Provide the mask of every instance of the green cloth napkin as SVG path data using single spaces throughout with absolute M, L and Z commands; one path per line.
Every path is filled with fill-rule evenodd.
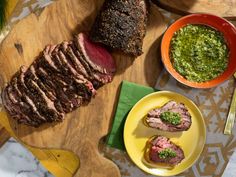
M 121 89 L 117 107 L 114 119 L 112 128 L 110 133 L 108 136 L 107 140 L 107 144 L 111 147 L 116 148 L 121 150 L 125 150 L 125 147 L 123 139 L 123 130 L 125 121 L 128 114 L 131 109 L 140 99 L 149 94 L 156 91 L 156 90 L 150 87 L 148 87 L 129 82 L 127 81 L 123 81 L 121 87 Z

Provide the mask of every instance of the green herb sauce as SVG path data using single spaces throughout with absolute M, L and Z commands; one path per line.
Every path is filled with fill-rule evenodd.
M 158 153 L 159 157 L 159 158 L 163 159 L 176 157 L 176 152 L 169 148 L 166 148 L 164 149 Z
M 161 120 L 162 120 L 174 125 L 177 125 L 181 123 L 181 117 L 179 113 L 172 112 L 168 111 L 161 113 L 160 116 Z
M 190 81 L 197 82 L 203 82 L 211 80 L 217 77 L 223 73 L 228 66 L 228 62 L 229 50 L 227 46 L 222 33 L 210 27 L 203 25 L 188 25 L 179 29 L 174 35 L 171 41 L 170 50 L 170 56 L 174 67 L 176 71 Z

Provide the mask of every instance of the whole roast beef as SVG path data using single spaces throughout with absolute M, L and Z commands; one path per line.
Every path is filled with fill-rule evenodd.
M 92 43 L 85 34 L 80 33 L 70 42 L 65 41 L 57 45 L 48 45 L 45 48 L 33 63 L 28 67 L 22 66 L 18 72 L 13 76 L 8 84 L 2 92 L 2 99 L 5 107 L 10 116 L 18 121 L 18 122 L 37 127 L 42 124 L 47 122 L 62 121 L 64 118 L 65 114 L 70 112 L 81 106 L 89 103 L 91 99 L 96 93 L 96 89 L 107 83 L 111 82 L 116 69 L 115 63 L 112 57 L 107 50 L 102 47 L 98 44 Z
M 142 49 L 143 39 L 146 32 L 147 12 L 145 0 L 106 0 L 101 10 L 96 19 L 91 31 L 90 36 L 93 41 L 102 43 L 107 46 L 113 49 L 117 49 L 122 51 L 125 53 L 132 55 L 136 57 L 142 54 Z
M 150 163 L 159 165 L 174 166 L 178 164 L 185 158 L 183 150 L 177 145 L 175 144 L 166 137 L 162 136 L 154 136 L 147 142 L 146 149 L 144 157 L 147 162 Z
M 166 131 L 174 132 L 175 131 L 185 131 L 189 129 L 191 125 L 192 121 L 191 120 L 191 116 L 188 110 L 184 104 L 182 103 L 178 103 L 172 100 L 168 102 L 165 105 L 160 108 L 152 109 L 154 110 L 149 111 L 146 117 L 145 118 L 145 124 L 149 126 L 150 127 Z M 162 114 L 167 112 L 170 113 L 175 113 L 179 115 L 180 116 L 180 120 L 179 123 L 177 123 L 173 124 L 169 122 L 162 119 Z

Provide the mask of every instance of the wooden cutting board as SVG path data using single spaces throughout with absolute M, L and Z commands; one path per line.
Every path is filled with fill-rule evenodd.
M 236 20 L 236 1 L 234 0 L 154 0 L 152 1 L 158 5 L 158 6 L 171 12 L 173 12 L 181 15 L 185 15 L 191 13 L 209 13 L 217 15 L 223 17 L 227 18 L 229 20 Z
M 92 176 L 100 177 L 105 176 L 120 176 L 117 166 L 112 162 L 102 156 L 99 151 L 99 144 L 104 143 L 101 138 L 107 135 L 112 123 L 119 93 L 120 84 L 122 80 L 126 80 L 149 86 L 154 86 L 159 72 L 161 71 L 160 56 L 158 49 L 160 38 L 166 28 L 166 25 L 161 15 L 155 6 L 151 4 L 150 9 L 148 28 L 143 47 L 144 54 L 140 57 L 134 60 L 134 59 L 119 53 L 113 53 L 117 66 L 117 72 L 113 82 L 99 89 L 98 93 L 88 106 L 84 106 L 71 113 L 66 115 L 66 120 L 62 123 L 45 125 L 37 129 L 22 125 L 18 125 L 10 118 L 8 119 L 11 126 L 17 137 L 27 144 L 32 146 L 44 148 L 58 148 L 72 151 L 80 157 L 80 168 L 75 176 L 87 177 Z M 59 0 L 48 7 L 40 13 L 32 14 L 14 26 L 14 27 L 0 47 L 0 84 L 2 88 L 21 65 L 29 66 L 42 49 L 48 44 L 56 44 L 66 40 L 72 39 L 73 35 L 81 32 L 85 32 L 89 31 L 100 8 L 103 2 L 100 0 Z M 0 116 L 1 121 L 7 121 L 2 119 L 6 116 Z

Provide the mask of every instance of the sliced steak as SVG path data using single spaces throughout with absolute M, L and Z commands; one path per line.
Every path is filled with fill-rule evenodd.
M 48 121 L 47 120 L 45 117 L 41 116 L 36 107 L 34 103 L 28 96 L 29 95 L 23 94 L 21 93 L 19 88 L 18 87 L 18 81 L 19 77 L 22 77 L 20 76 L 26 74 L 22 72 L 22 73 L 17 76 L 16 78 L 12 79 L 11 83 L 14 94 L 15 92 L 14 96 L 15 94 L 15 99 L 20 98 L 22 102 L 23 102 L 28 105 L 29 105 L 29 106 L 28 110 L 25 111 L 29 113 L 29 117 L 34 121 L 38 123 L 38 125 L 37 126 L 44 122 Z
M 95 70 L 105 74 L 110 73 L 115 73 L 116 69 L 116 65 L 110 53 L 104 48 L 98 44 L 91 42 L 89 38 L 85 34 L 81 33 L 77 35 L 74 40 L 77 47 L 82 53 L 86 60 L 89 65 Z
M 8 100 L 6 104 L 6 105 L 8 104 L 13 107 L 14 112 L 9 112 L 9 109 L 8 111 L 9 115 L 14 119 L 20 124 L 21 123 L 32 126 L 37 127 L 41 124 L 39 121 L 34 121 L 36 120 L 32 119 L 33 115 L 31 113 L 30 106 L 26 103 L 22 101 L 21 101 L 17 103 L 13 103 L 11 100 L 10 96 L 13 96 L 6 92 L 4 94 L 5 99 L 9 99 Z
M 102 85 L 111 81 L 115 70 L 115 64 L 110 54 L 104 49 L 96 44 L 91 43 L 87 37 L 81 33 L 78 37 L 77 47 L 75 41 L 64 42 L 58 45 L 48 45 L 45 48 L 36 59 L 29 67 L 30 68 L 23 67 L 16 73 L 3 91 L 2 96 L 4 105 L 9 114 L 20 123 L 22 123 L 36 127 L 46 122 L 60 121 L 64 120 L 64 114 L 72 111 L 82 105 L 88 104 L 93 96 L 97 93 L 94 87 L 98 88 Z
M 74 69 L 74 66 L 66 52 L 68 44 L 65 42 L 60 45 L 53 47 L 53 50 L 47 50 L 52 51 L 49 55 L 54 66 L 47 67 L 40 65 L 44 68 L 39 68 L 37 72 L 42 81 L 43 82 L 50 87 L 56 92 L 57 97 L 61 102 L 64 112 L 70 112 L 84 103 L 88 103 L 91 99 L 96 93 L 95 89 L 93 87 L 92 83 L 86 79 Z M 54 71 L 54 68 L 55 68 L 61 72 Z
M 89 65 L 84 58 L 84 57 L 80 51 L 76 48 L 77 49 L 73 48 L 72 48 L 77 58 L 84 67 L 89 77 L 88 78 L 92 83 L 95 89 L 97 89 L 106 83 L 103 82 L 103 79 L 96 76 L 96 71 L 93 71 L 93 70 Z M 86 78 L 86 75 L 85 76 Z
M 51 96 L 48 97 L 53 101 L 54 101 L 54 104 L 57 110 L 62 113 L 64 112 L 68 112 L 72 110 L 71 105 L 71 103 L 66 102 L 70 99 L 66 98 L 66 97 L 61 90 L 62 88 L 54 85 L 54 81 L 58 83 L 63 83 L 63 81 L 61 78 L 57 77 L 53 82 L 49 79 L 49 75 L 57 75 L 58 77 L 60 71 L 56 66 L 52 60 L 51 56 L 53 51 L 59 46 L 56 45 L 47 45 L 44 50 L 38 58 L 34 61 L 32 65 L 34 69 L 36 75 L 39 79 L 42 85 L 49 91 L 45 92 L 45 94 L 51 93 L 58 99 L 54 100 Z M 65 104 L 63 100 L 67 99 Z M 42 86 L 40 88 L 43 90 Z M 65 81 L 69 81 L 71 80 L 67 80 Z
M 63 53 L 70 59 L 73 64 L 72 66 L 73 66 L 78 73 L 82 75 L 87 79 L 92 82 L 93 85 L 95 89 L 96 89 L 105 84 L 106 83 L 110 82 L 112 79 L 108 74 L 103 74 L 93 70 L 84 58 L 83 54 L 77 49 L 73 42 L 66 44 L 63 45 Z
M 114 61 L 112 57 L 105 49 L 98 45 L 91 42 L 85 34 L 80 34 L 75 37 L 74 42 L 74 46 L 72 43 L 71 47 L 75 55 L 80 62 L 84 67 L 92 80 L 91 82 L 94 84 L 95 88 L 98 88 L 107 83 L 111 82 L 113 78 L 113 76 L 116 70 L 116 66 Z
M 39 113 L 44 117 L 45 117 L 48 122 L 57 121 L 62 121 L 60 120 L 64 119 L 64 114 L 57 111 L 53 103 L 39 87 L 34 81 L 30 79 L 24 78 L 25 69 L 21 67 L 22 72 L 17 78 L 17 85 L 19 89 L 22 94 L 26 94 L 34 103 Z
M 143 39 L 145 35 L 146 31 L 147 12 L 146 7 L 145 0 L 105 0 L 105 1 L 101 10 L 97 17 L 93 26 L 90 34 L 92 41 L 101 43 L 113 49 L 120 50 L 128 54 L 132 55 L 136 57 L 142 54 L 142 49 Z
M 9 97 L 8 91 L 9 93 L 10 84 L 8 84 L 2 91 L 1 97 L 2 97 L 3 104 L 6 109 L 11 116 L 16 116 L 16 120 L 17 119 L 18 119 L 17 117 L 19 117 L 20 120 L 20 116 L 19 115 L 17 116 L 17 111 L 15 111 L 13 104 L 14 106 L 14 104 Z M 13 75 L 12 80 L 19 75 L 19 71 L 17 72 Z M 14 102 L 16 102 L 19 100 L 15 99 Z
M 26 105 L 21 101 L 16 100 L 16 99 L 13 95 L 13 93 L 11 93 L 12 95 L 10 99 L 9 93 L 11 90 L 9 92 L 9 87 L 11 86 L 7 86 L 3 91 L 2 94 L 2 98 L 4 106 L 6 109 L 9 115 L 19 123 L 29 124 L 30 121 L 31 123 L 31 119 L 22 111 L 25 109 L 24 107 L 28 108 L 28 105 Z M 34 126 L 35 122 L 33 121 L 32 125 Z M 11 101 L 14 99 L 15 99 L 15 102 Z
M 49 91 L 52 91 L 55 96 L 57 99 L 58 100 L 54 100 L 54 103 L 56 108 L 60 113 L 63 109 L 63 112 L 67 113 L 73 110 L 73 105 L 69 98 L 68 97 L 63 90 L 63 89 L 65 86 L 63 81 L 61 81 L 56 77 L 52 74 L 48 73 L 42 68 L 38 68 L 36 72 L 37 75 L 40 79 L 43 84 L 47 87 Z M 62 110 L 61 109 L 62 107 Z
M 55 101 L 57 99 L 55 93 L 54 95 L 54 91 L 46 86 L 46 85 L 43 84 L 36 74 L 36 71 L 34 65 L 31 65 L 27 71 L 26 70 L 25 77 L 31 79 L 37 83 L 37 84 L 40 88 L 41 89 L 44 91 L 47 96 L 47 97 L 53 101 Z
M 57 47 L 57 45 L 47 45 L 43 51 L 41 53 L 38 58 L 34 61 L 32 65 L 36 66 L 34 67 L 36 68 L 40 67 L 44 67 L 48 69 L 53 72 L 60 72 L 53 62 L 51 57 L 52 53 Z
M 102 73 L 100 77 L 97 73 L 97 71 L 93 71 L 93 70 L 86 61 L 81 53 L 76 47 L 72 41 L 67 47 L 66 50 L 64 47 L 64 54 L 66 53 L 67 55 L 71 60 L 76 71 L 90 81 L 91 81 L 95 89 L 97 89 L 106 83 L 110 82 L 112 79 L 112 77 L 109 77 L 108 74 L 104 74 L 104 76 L 103 77 Z M 110 79 L 106 79 L 107 76 Z
M 152 138 L 147 142 L 147 143 L 145 158 L 148 162 L 153 163 L 159 164 L 164 163 L 162 164 L 173 166 L 178 164 L 185 158 L 183 150 L 179 146 L 175 144 L 166 137 L 162 136 L 156 136 Z
M 49 53 L 44 52 L 48 57 L 48 61 L 50 57 L 50 63 L 48 62 L 46 66 L 44 65 L 40 65 L 37 70 L 36 73 L 42 82 L 46 87 L 51 89 L 56 97 L 59 99 L 54 102 L 55 106 L 58 110 L 59 111 L 63 110 L 66 113 L 70 112 L 81 105 L 83 102 L 83 100 L 87 100 L 86 101 L 91 99 L 91 95 L 89 99 L 87 95 L 82 98 L 81 95 L 81 90 L 79 95 L 77 95 L 78 90 L 75 89 L 77 88 L 74 83 L 76 79 L 72 78 L 74 77 L 76 73 L 73 69 L 70 62 L 68 65 L 68 61 L 66 57 L 62 59 L 56 54 L 59 53 L 60 44 L 55 47 L 51 45 L 52 49 L 51 51 L 50 47 L 50 45 L 48 51 Z M 92 90 L 94 94 L 94 92 L 96 90 Z M 52 54 L 54 51 L 55 55 Z M 49 64 L 54 63 L 51 65 Z M 47 46 L 46 49 L 48 48 Z M 73 72 L 70 71 L 72 70 Z
M 90 80 L 91 79 L 92 79 L 91 75 L 86 71 L 86 69 L 77 57 L 73 50 L 74 46 L 73 47 L 73 42 L 63 42 L 62 45 L 63 53 L 70 59 L 71 63 L 77 72 L 78 73 L 82 75 L 86 78 Z
M 188 110 L 183 103 L 178 103 L 174 101 L 170 101 L 160 108 L 154 109 L 148 112 L 145 122 L 147 123 L 147 125 L 153 128 L 159 129 L 161 130 L 174 132 L 175 131 L 185 131 L 189 129 L 191 125 L 191 116 Z M 176 124 L 172 124 L 169 122 L 161 118 L 162 114 L 163 113 L 167 113 L 165 112 L 176 113 L 180 116 L 180 123 Z
M 10 85 L 8 87 L 7 86 L 4 94 L 6 94 L 4 98 L 8 98 L 8 101 L 11 103 L 8 105 L 11 105 L 13 110 L 13 112 L 9 111 L 9 114 L 14 118 L 20 123 L 23 123 L 37 127 L 41 124 L 47 121 L 46 120 L 46 119 L 39 114 L 34 104 L 30 98 L 26 95 L 21 94 L 17 86 L 17 78 L 18 78 L 21 73 L 19 73 L 19 75 L 15 75 L 11 81 Z M 15 114 L 16 116 L 13 115 Z
M 96 91 L 93 86 L 91 82 L 88 80 L 82 75 L 76 72 L 76 71 L 72 65 L 72 63 L 69 63 L 66 57 L 66 53 L 65 55 L 62 50 L 59 50 L 58 53 L 53 55 L 54 59 L 61 71 L 71 79 L 78 89 L 79 88 L 80 88 L 80 85 L 83 84 L 88 88 L 88 92 L 91 97 L 95 95 L 96 93 Z M 78 93 L 82 93 L 80 92 L 82 91 L 78 90 Z M 89 101 L 91 99 L 90 97 Z

